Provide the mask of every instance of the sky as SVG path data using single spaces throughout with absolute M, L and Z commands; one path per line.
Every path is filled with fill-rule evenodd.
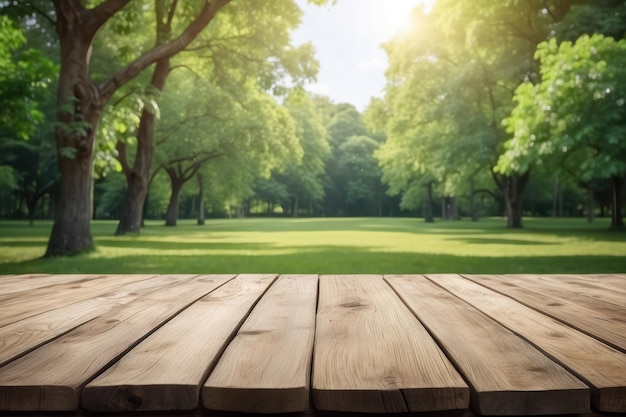
M 427 9 L 435 0 L 337 0 L 335 4 L 320 7 L 307 4 L 307 0 L 295 0 L 304 12 L 301 26 L 293 34 L 294 44 L 312 42 L 316 50 L 316 57 L 320 63 L 320 70 L 317 77 L 317 82 L 307 86 L 307 90 L 330 97 L 336 103 L 347 102 L 356 106 L 359 111 L 364 111 L 372 96 L 382 97 L 386 81 L 384 74 L 387 67 L 387 58 L 381 44 L 391 39 L 394 34 L 408 25 L 411 10 L 418 5 L 424 5 Z

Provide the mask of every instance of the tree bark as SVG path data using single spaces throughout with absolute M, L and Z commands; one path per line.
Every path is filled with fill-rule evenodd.
M 501 190 L 504 196 L 506 208 L 507 222 L 507 228 L 522 228 L 522 218 L 523 210 L 522 206 L 523 200 L 523 193 L 530 176 L 530 171 L 527 171 L 522 174 L 513 174 L 500 180 L 494 175 L 494 179 Z
M 172 188 L 167 210 L 165 226 L 177 226 L 177 221 L 179 209 L 179 198 L 180 192 L 184 183 L 180 181 L 177 181 L 172 179 L 171 184 Z
M 154 144 L 153 132 L 154 128 L 154 114 L 148 110 L 143 109 L 137 136 L 137 148 L 133 168 L 129 167 L 126 161 L 120 160 L 126 157 L 125 153 L 119 152 L 118 155 L 127 180 L 127 190 L 121 210 L 120 220 L 115 235 L 124 235 L 130 233 L 139 234 L 141 226 L 143 208 L 148 192 L 148 185 L 153 154 Z M 153 77 L 153 85 L 161 91 L 164 87 L 169 69 L 169 60 L 165 59 L 157 63 Z M 126 144 L 119 144 L 125 148 Z
M 624 230 L 623 215 L 623 195 L 624 177 L 620 176 L 614 176 L 611 178 L 612 186 L 612 191 L 613 197 L 612 206 L 612 211 L 611 230 Z
M 58 124 L 55 132 L 61 178 L 61 192 L 52 230 L 45 256 L 49 257 L 75 254 L 93 249 L 93 240 L 90 232 L 92 187 L 93 183 L 92 173 L 95 136 L 103 105 L 98 89 L 89 78 L 89 62 L 94 33 L 104 21 L 93 15 L 93 11 L 87 12 L 78 0 L 64 1 L 55 1 L 55 9 L 57 13 L 57 29 L 60 41 L 61 63 L 57 95 L 58 110 Z

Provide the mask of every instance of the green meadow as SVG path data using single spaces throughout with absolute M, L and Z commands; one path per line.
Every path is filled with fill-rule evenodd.
M 68 258 L 42 259 L 51 227 L 51 222 L 38 222 L 32 227 L 25 222 L 0 222 L 0 274 L 33 273 L 321 273 L 626 273 L 626 234 L 608 231 L 608 220 L 600 219 L 591 225 L 582 219 L 525 219 L 523 230 L 506 229 L 503 219 L 490 218 L 475 222 L 466 221 L 425 223 L 420 219 L 406 218 L 326 218 L 274 219 L 249 218 L 209 220 L 205 226 L 197 226 L 193 221 L 181 221 L 178 227 L 164 227 L 161 222 L 148 222 L 140 236 L 114 237 L 115 221 L 96 221 L 91 225 L 97 250 L 80 256 Z

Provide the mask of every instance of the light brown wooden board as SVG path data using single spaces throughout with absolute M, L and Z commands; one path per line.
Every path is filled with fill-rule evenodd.
M 69 282 L 74 277 L 83 277 L 86 275 L 59 275 L 37 274 L 24 274 L 22 275 L 4 275 L 0 276 L 0 300 L 8 298 L 13 294 L 38 288 L 56 284 L 60 282 Z
M 198 407 L 201 386 L 207 378 L 209 372 L 256 302 L 275 279 L 277 275 L 239 275 L 233 280 L 189 307 L 137 346 L 101 375 L 86 386 L 82 398 L 83 408 L 93 411 L 124 411 L 189 410 Z
M 620 290 L 615 287 L 610 287 L 606 285 L 608 280 L 599 277 L 594 280 L 585 279 L 580 276 L 570 275 L 532 275 L 528 276 L 524 275 L 525 278 L 534 279 L 548 287 L 555 287 L 567 291 L 573 292 L 579 297 L 586 297 L 608 303 L 611 303 L 621 308 L 626 307 L 626 289 Z
M 523 305 L 512 299 L 457 275 L 427 275 L 428 278 L 456 296 L 462 299 L 530 342 L 583 380 L 591 389 L 592 403 L 597 410 L 608 412 L 626 412 L 626 354 L 619 351 L 546 315 Z
M 74 280 L 70 282 L 52 286 L 34 289 L 5 300 L 0 301 L 0 327 L 14 322 L 87 299 L 112 291 L 122 285 L 143 279 L 147 279 L 155 275 L 87 275 L 82 279 Z
M 227 348 L 209 377 L 202 390 L 202 403 L 207 409 L 252 413 L 285 413 L 306 411 L 309 405 L 309 387 L 316 312 L 318 275 L 284 275 L 277 280 L 259 302 Z
M 56 274 L 54 275 L 18 275 L 7 279 L 3 277 L 0 281 L 0 301 L 22 296 L 28 296 L 33 290 L 37 290 L 57 285 L 62 285 L 71 284 L 77 282 L 84 282 L 103 277 L 103 274 Z
M 383 280 L 382 276 L 360 275 L 345 275 L 341 276 L 320 276 L 317 324 L 313 364 L 313 398 L 315 407 L 322 410 L 360 412 L 396 412 L 465 409 L 469 404 L 469 388 L 423 327 Z
M 0 368 L 0 411 L 70 411 L 79 409 L 81 388 L 105 367 L 130 349 L 152 331 L 193 302 L 232 278 L 232 276 L 200 276 L 192 280 L 173 287 L 168 287 L 151 293 L 129 304 L 120 306 L 103 315 L 32 351 Z
M 177 284 L 191 279 L 194 275 L 164 275 L 148 279 L 144 279 L 125 285 L 114 291 L 89 299 L 65 306 L 17 321 L 0 327 L 0 366 L 17 357 L 76 327 L 105 313 L 118 306 L 130 303 L 142 295 L 159 288 Z
M 514 275 L 498 275 L 499 278 L 511 279 L 520 286 L 534 291 L 539 292 L 554 298 L 562 299 L 566 301 L 591 310 L 598 311 L 614 316 L 621 317 L 626 319 L 626 294 L 621 294 L 605 288 L 596 288 L 595 293 L 600 295 L 600 297 L 592 297 L 594 290 L 588 287 L 583 291 L 576 291 L 571 282 L 567 284 L 563 281 L 564 277 L 552 276 L 546 276 L 530 274 L 518 274 Z M 608 298 L 617 302 L 606 301 L 601 298 Z
M 589 274 L 572 274 L 560 275 L 552 274 L 549 276 L 572 278 L 590 283 L 596 285 L 600 285 L 604 289 L 605 289 L 617 292 L 621 294 L 626 294 L 626 275 Z
M 536 284 L 531 281 L 512 275 L 463 275 L 467 278 L 489 288 L 506 295 L 528 306 L 566 323 L 579 330 L 593 336 L 619 350 L 626 353 L 626 313 L 614 304 L 598 302 L 590 306 L 588 299 L 566 295 Z
M 472 406 L 475 412 L 485 415 L 532 415 L 578 413 L 590 411 L 590 397 L 589 388 L 559 365 L 548 358 L 530 344 L 473 307 L 434 284 L 422 276 L 384 276 L 387 280 L 436 339 L 469 383 L 472 391 Z

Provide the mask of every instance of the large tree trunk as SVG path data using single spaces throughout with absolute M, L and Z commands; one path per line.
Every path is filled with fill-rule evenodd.
M 611 178 L 612 186 L 612 192 L 613 196 L 612 207 L 612 212 L 611 229 L 616 230 L 624 230 L 623 215 L 622 213 L 623 209 L 623 195 L 624 177 L 620 176 L 614 176 Z
M 506 184 L 504 192 L 505 202 L 507 210 L 507 228 L 522 228 L 522 218 L 523 210 L 522 206 L 523 202 L 523 193 L 528 181 L 530 174 L 529 170 L 522 175 L 514 174 L 506 178 Z
M 177 221 L 179 209 L 179 197 L 183 184 L 182 182 L 172 180 L 171 186 L 172 188 L 169 202 L 166 215 L 166 226 L 177 226 Z
M 59 108 L 58 115 L 58 126 L 55 131 L 61 177 L 61 191 L 53 225 L 45 257 L 76 254 L 93 248 L 93 239 L 90 231 L 92 187 L 93 154 L 95 135 L 103 106 L 98 89 L 89 79 L 89 63 L 92 42 L 95 31 L 87 26 L 89 22 L 75 2 L 59 2 L 55 2 L 61 54 L 61 68 L 58 87 L 57 100 Z
M 125 161 L 121 161 L 127 179 L 127 190 L 121 210 L 120 220 L 115 235 L 123 235 L 129 233 L 138 234 L 140 231 L 144 204 L 146 199 L 154 146 L 154 139 L 153 135 L 155 114 L 144 108 L 141 118 L 137 136 L 137 148 L 134 163 L 132 169 Z M 164 59 L 157 63 L 153 77 L 153 83 L 159 90 L 163 89 L 169 68 L 169 59 Z M 126 158 L 125 152 L 119 152 L 120 159 Z M 125 148 L 126 144 L 119 144 Z

